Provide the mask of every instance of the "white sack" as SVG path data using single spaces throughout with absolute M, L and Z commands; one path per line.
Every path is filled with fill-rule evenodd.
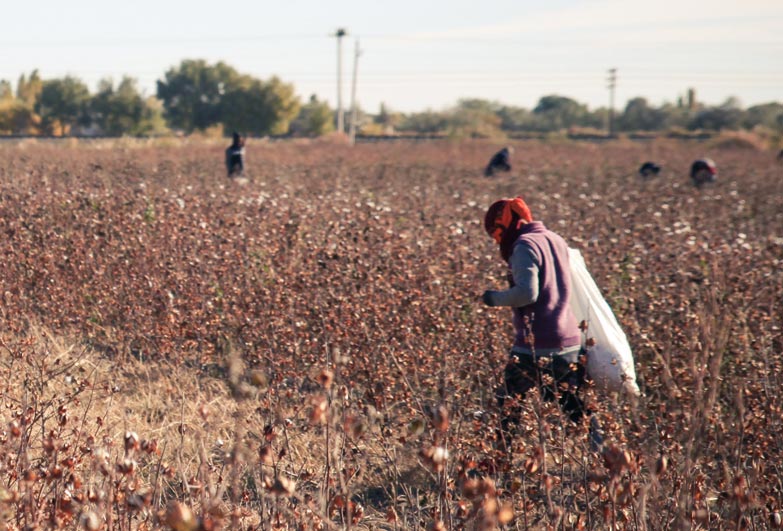
M 625 334 L 619 325 L 614 314 L 587 269 L 583 258 L 579 250 L 568 248 L 572 279 L 572 289 L 571 306 L 578 322 L 584 320 L 588 322 L 587 337 L 595 339 L 596 344 L 588 349 L 587 362 L 587 372 L 599 389 L 612 392 L 624 391 L 638 397 L 640 393 L 636 380 L 632 351 Z

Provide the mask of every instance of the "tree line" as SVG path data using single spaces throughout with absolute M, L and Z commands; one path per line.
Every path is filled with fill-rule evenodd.
M 246 135 L 261 136 L 293 132 L 304 135 L 328 134 L 332 127 L 333 114 L 328 105 L 313 97 L 303 106 L 295 93 L 293 85 L 274 77 L 264 81 L 242 73 L 222 62 L 210 64 L 202 60 L 183 60 L 180 64 L 169 69 L 157 83 L 156 96 L 146 96 L 139 90 L 136 79 L 125 77 L 116 85 L 111 79 L 101 80 L 94 95 L 82 80 L 74 76 L 43 80 L 38 72 L 20 76 L 15 88 L 7 80 L 0 80 L 0 134 L 65 136 L 69 135 L 146 136 L 166 135 L 176 130 L 188 134 L 198 131 L 215 130 L 222 134 L 237 130 Z
M 546 133 L 567 131 L 601 134 L 608 129 L 609 112 L 605 107 L 591 110 L 586 105 L 564 96 L 549 95 L 541 97 L 532 110 L 480 99 L 462 99 L 453 107 L 444 111 L 428 111 L 406 115 L 391 113 L 382 108 L 375 121 L 400 131 L 459 134 L 475 136 L 488 136 L 529 132 Z M 783 135 L 783 104 L 775 102 L 758 105 L 743 109 L 734 97 L 719 105 L 711 106 L 701 104 L 691 98 L 690 102 L 665 103 L 657 107 L 650 104 L 644 97 L 630 99 L 625 108 L 614 114 L 612 130 L 622 132 L 657 132 L 677 130 L 693 131 L 748 130 L 763 128 L 776 135 Z
M 242 73 L 224 62 L 210 64 L 203 60 L 187 59 L 166 71 L 157 84 L 155 96 L 144 96 L 133 77 L 124 77 L 117 85 L 110 79 L 101 80 L 94 94 L 77 76 L 43 79 L 37 71 L 19 77 L 15 89 L 9 81 L 0 80 L 0 134 L 64 136 L 68 135 L 147 136 L 208 131 L 226 135 L 236 130 L 250 136 L 283 135 L 318 136 L 334 130 L 334 110 L 314 96 L 302 104 L 292 84 L 275 77 L 264 80 Z M 383 104 L 374 116 L 361 110 L 357 113 L 357 131 L 367 134 L 409 133 L 490 136 L 528 132 L 543 133 L 579 130 L 597 133 L 608 129 L 610 114 L 606 108 L 591 109 L 576 100 L 558 95 L 545 95 L 532 110 L 481 99 L 462 99 L 450 108 L 404 114 L 392 111 Z M 632 99 L 612 117 L 612 130 L 623 132 L 657 132 L 675 129 L 712 131 L 762 128 L 783 135 L 783 104 L 774 102 L 743 108 L 734 97 L 718 105 L 705 105 L 698 102 L 691 88 L 683 99 L 655 107 L 642 97 Z

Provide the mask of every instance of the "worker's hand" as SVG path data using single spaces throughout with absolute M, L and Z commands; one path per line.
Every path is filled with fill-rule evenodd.
M 492 307 L 497 306 L 495 300 L 495 296 L 497 292 L 493 290 L 488 290 L 483 293 L 482 300 L 485 305 Z

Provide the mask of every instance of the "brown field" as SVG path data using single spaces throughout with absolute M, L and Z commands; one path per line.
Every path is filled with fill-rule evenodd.
M 215 529 L 640 529 L 775 529 L 783 516 L 783 321 L 783 168 L 772 152 L 689 143 L 605 144 L 518 142 L 513 173 L 487 180 L 480 169 L 498 145 L 480 142 L 342 145 L 314 142 L 249 144 L 249 181 L 241 183 L 225 179 L 220 144 L 135 145 L 131 142 L 49 144 L 26 141 L 0 146 L 0 251 L 4 260 L 0 277 L 0 529 L 210 530 Z M 480 293 L 503 285 L 505 270 L 481 223 L 485 209 L 495 198 L 522 193 L 537 216 L 579 249 L 629 337 L 643 396 L 637 403 L 590 389 L 587 396 L 607 432 L 602 454 L 588 447 L 587 428 L 570 426 L 556 407 L 532 395 L 523 404 L 525 421 L 508 460 L 494 437 L 499 414 L 492 400 L 513 335 L 507 310 L 483 308 Z M 686 176 L 691 160 L 708 154 L 721 173 L 716 185 L 694 190 Z M 662 176 L 641 183 L 635 169 L 648 158 L 664 165 Z

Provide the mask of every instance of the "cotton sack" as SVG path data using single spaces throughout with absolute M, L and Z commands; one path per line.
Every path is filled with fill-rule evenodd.
M 639 397 L 640 392 L 636 379 L 633 356 L 626 336 L 611 309 L 587 269 L 583 257 L 578 249 L 569 248 L 569 257 L 572 279 L 571 307 L 578 322 L 587 321 L 587 337 L 595 339 L 595 344 L 587 349 L 587 372 L 594 381 L 597 388 L 611 392 L 622 392 Z

